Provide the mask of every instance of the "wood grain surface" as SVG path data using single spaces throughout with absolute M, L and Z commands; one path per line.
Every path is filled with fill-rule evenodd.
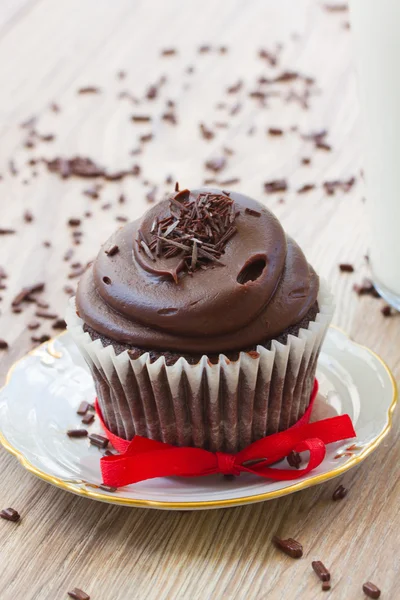
M 398 379 L 400 375 L 400 317 L 383 318 L 381 300 L 357 296 L 351 288 L 368 272 L 365 260 L 368 244 L 362 176 L 362 150 L 347 11 L 328 12 L 320 2 L 312 0 L 225 0 L 133 0 L 1 0 L 0 11 L 0 228 L 14 228 L 17 234 L 0 236 L 0 264 L 9 274 L 0 304 L 0 338 L 6 339 L 10 349 L 0 352 L 2 381 L 10 365 L 32 347 L 31 333 L 54 335 L 48 320 L 34 333 L 26 328 L 36 308 L 29 304 L 20 315 L 11 312 L 11 301 L 22 286 L 43 280 L 47 283 L 43 296 L 57 315 L 63 315 L 68 297 L 62 286 L 77 283 L 68 277 L 73 262 L 87 263 L 118 224 L 117 215 L 135 218 L 146 208 L 145 194 L 157 185 L 157 199 L 170 188 L 164 181 L 169 174 L 183 186 L 194 187 L 213 174 L 204 169 L 205 160 L 222 155 L 224 146 L 234 150 L 217 180 L 241 178 L 234 188 L 266 201 L 305 250 L 310 261 L 331 284 L 338 304 L 334 320 L 357 341 L 372 348 L 385 359 Z M 78 586 L 95 600 L 168 599 L 312 599 L 321 597 L 348 600 L 363 598 L 362 584 L 369 579 L 381 587 L 383 600 L 399 598 L 399 412 L 390 435 L 373 455 L 341 480 L 351 491 L 343 501 L 331 502 L 338 480 L 277 500 L 247 507 L 205 512 L 166 512 L 110 506 L 80 498 L 52 487 L 29 474 L 6 452 L 0 449 L 0 509 L 11 505 L 22 514 L 19 525 L 0 520 L 0 600 L 46 600 L 67 598 L 67 591 Z M 77 155 L 89 156 L 113 170 L 141 164 L 142 176 L 104 185 L 99 201 L 91 199 L 81 193 L 94 183 L 76 178 L 63 180 L 47 172 L 43 164 L 33 167 L 26 163 L 31 158 Z M 281 96 L 268 99 L 266 107 L 248 94 L 257 89 L 257 77 L 270 78 L 290 69 L 316 79 L 307 111 L 289 91 L 304 89 L 303 79 L 275 85 Z M 298 539 L 304 544 L 305 556 L 296 562 L 271 546 L 273 533 Z M 37 132 L 56 135 L 54 142 L 38 142 L 34 149 L 25 148 L 26 132 L 19 124 L 33 115 L 38 116 Z M 322 560 L 332 572 L 332 591 L 325 593 L 311 568 L 311 560 Z M 322 182 L 354 177 L 358 180 L 350 191 L 326 195 Z M 319 149 L 299 135 L 327 128 L 331 152 Z M 290 189 L 284 194 L 263 194 L 263 182 L 286 177 Z M 67 222 L 72 217 L 82 218 L 82 244 L 74 246 Z M 283 46 L 275 68 L 257 55 L 260 48 L 275 49 L 280 42 Z M 177 127 L 161 119 L 167 98 L 176 101 Z M 155 101 L 143 101 L 147 88 L 165 75 L 167 79 Z M 131 114 L 151 114 L 152 123 L 132 124 Z M 216 134 L 210 141 L 202 138 L 198 130 L 201 121 Z M 102 93 L 77 95 L 78 87 L 96 85 Z M 353 263 L 355 274 L 340 274 L 339 262 Z M 117 95 L 126 89 L 141 101 L 139 105 Z M 238 92 L 227 94 L 225 89 L 241 80 L 244 84 Z M 268 127 L 283 128 L 284 136 L 268 136 Z M 311 182 L 316 189 L 300 195 L 297 188 Z M 177 48 L 175 56 L 161 57 L 162 48 Z M 140 144 L 137 137 L 152 131 L 153 140 Z M 69 246 L 75 250 L 69 263 L 62 258 Z M 22 215 L 29 208 L 35 220 L 27 224 Z M 19 175 L 10 174 L 9 160 L 14 159 Z M 129 152 L 142 144 L 142 154 L 130 157 Z M 60 105 L 59 114 L 48 109 L 52 101 Z M 199 46 L 209 43 L 211 51 L 199 54 Z M 236 102 L 242 106 L 236 115 L 229 114 Z M 311 157 L 310 166 L 300 164 L 303 157 Z M 119 70 L 126 70 L 126 79 L 117 79 Z M 127 198 L 125 205 L 117 202 L 121 193 Z M 92 211 L 92 217 L 83 219 L 84 211 Z M 223 101 L 228 108 L 215 108 Z

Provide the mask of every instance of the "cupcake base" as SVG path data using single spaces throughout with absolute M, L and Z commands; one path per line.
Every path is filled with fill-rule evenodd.
M 198 357 L 155 353 L 129 348 L 94 335 L 77 315 L 73 299 L 66 316 L 69 331 L 89 364 L 94 378 L 100 407 L 108 429 L 120 437 L 130 440 L 136 434 L 176 445 L 201 447 L 213 451 L 236 452 L 258 439 L 288 428 L 303 415 L 309 404 L 319 351 L 333 312 L 332 299 L 325 285 L 321 282 L 318 304 L 318 311 L 306 325 L 302 322 L 297 325 L 294 333 L 287 331 L 283 340 L 276 339 L 252 349 L 226 355 L 214 355 Z

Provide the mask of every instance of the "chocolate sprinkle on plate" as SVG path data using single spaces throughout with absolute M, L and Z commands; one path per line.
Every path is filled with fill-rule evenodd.
M 90 596 L 85 592 L 82 590 L 78 588 L 74 588 L 73 590 L 68 592 L 68 596 L 71 598 L 75 600 L 90 600 Z
M 282 136 L 284 132 L 283 131 L 282 129 L 273 127 L 270 127 L 268 130 L 268 135 L 273 136 Z
M 0 228 L 0 235 L 11 235 L 16 233 L 16 231 L 15 229 L 7 228 Z
M 287 457 L 287 461 L 289 465 L 290 466 L 294 468 L 299 469 L 302 462 L 302 461 L 301 457 L 299 453 L 295 451 L 291 451 Z
M 73 438 L 80 438 L 87 437 L 88 433 L 89 432 L 85 429 L 77 429 L 73 430 L 68 430 L 67 433 L 68 437 Z
M 292 558 L 296 558 L 297 559 L 303 557 L 303 546 L 297 541 L 291 538 L 286 539 L 282 539 L 277 536 L 273 536 L 273 542 L 276 547 Z
M 107 438 L 101 435 L 97 434 L 92 434 L 88 436 L 91 444 L 101 449 L 105 449 L 108 445 L 109 442 Z
M 5 349 L 3 350 L 8 349 L 8 344 L 5 340 L 0 338 L 0 350 Z
M 339 485 L 334 491 L 332 496 L 332 500 L 335 501 L 343 499 L 348 493 L 348 489 L 343 486 L 344 485 Z
M 77 414 L 81 416 L 84 416 L 87 412 L 89 409 L 89 403 L 86 401 L 82 401 L 79 406 L 77 410 Z
M 0 517 L 5 520 L 7 520 L 13 522 L 18 522 L 20 519 L 20 514 L 14 509 L 10 507 L 0 511 Z
M 89 425 L 93 423 L 95 419 L 95 415 L 93 413 L 89 413 L 82 418 L 82 423 L 85 425 Z
M 118 488 L 116 487 L 108 486 L 104 484 L 102 484 L 99 486 L 99 490 L 100 489 L 107 492 L 112 493 L 116 492 Z
M 363 590 L 364 594 L 370 598 L 374 599 L 378 599 L 380 597 L 381 593 L 380 589 L 374 584 L 371 582 L 367 582 L 363 584 Z

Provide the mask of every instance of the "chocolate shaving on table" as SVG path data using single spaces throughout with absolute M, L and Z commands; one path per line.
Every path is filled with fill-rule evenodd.
M 68 592 L 68 596 L 73 599 L 76 600 L 90 600 L 90 596 L 85 592 L 82 590 L 78 588 L 74 588 L 73 590 Z
M 131 121 L 135 123 L 139 123 L 150 122 L 151 120 L 151 116 L 149 115 L 132 115 L 131 117 Z
M 82 95 L 87 94 L 97 94 L 101 92 L 100 88 L 99 88 L 95 86 L 87 86 L 78 89 L 78 94 Z
M 161 51 L 161 56 L 172 56 L 177 54 L 177 50 L 174 48 L 166 48 Z
M 321 581 L 330 581 L 331 576 L 329 571 L 321 561 L 312 561 L 312 567 L 314 571 Z
M 315 189 L 315 184 L 305 184 L 297 190 L 297 193 L 302 194 L 302 193 L 306 193 Z
M 346 180 L 336 180 L 326 181 L 323 183 L 323 187 L 327 195 L 334 195 L 337 190 L 339 190 L 345 193 L 349 192 L 352 188 L 356 182 L 356 178 L 354 176 Z
M 326 11 L 329 12 L 347 12 L 349 8 L 347 4 L 324 4 L 323 6 Z
M 176 192 L 170 199 L 170 214 L 157 223 L 153 223 L 150 230 L 145 232 L 139 229 L 137 242 L 139 250 L 144 252 L 153 262 L 159 258 L 180 257 L 180 270 L 190 274 L 198 269 L 211 265 L 224 265 L 220 258 L 226 245 L 237 232 L 237 228 L 234 224 L 237 214 L 233 200 L 229 196 L 217 193 L 203 192 L 194 197 L 187 188 Z M 178 284 L 178 274 L 174 271 L 173 278 Z M 252 214 L 259 211 L 252 211 Z
M 339 485 L 334 491 L 332 496 L 332 500 L 335 501 L 337 501 L 343 499 L 348 493 L 348 489 L 343 486 L 344 485 Z
M 380 589 L 374 584 L 372 582 L 368 581 L 368 582 L 364 583 L 362 588 L 365 595 L 373 599 L 377 599 L 380 597 L 381 593 Z
M 398 314 L 390 305 L 385 305 L 381 308 L 381 312 L 384 317 L 390 317 L 395 315 Z
M 0 517 L 5 520 L 7 520 L 13 522 L 18 522 L 20 519 L 20 514 L 14 509 L 10 507 L 0 511 Z
M 51 160 L 43 160 L 50 172 L 55 173 L 64 179 L 72 176 L 84 178 L 102 178 L 107 181 L 118 181 L 128 176 L 137 176 L 140 172 L 140 167 L 134 165 L 129 169 L 122 170 L 115 172 L 109 172 L 103 167 L 97 164 L 90 158 L 77 156 L 70 158 L 57 157 Z
M 52 325 L 52 328 L 55 330 L 65 330 L 66 328 L 66 323 L 64 319 L 58 318 L 60 319 L 56 319 Z
M 341 272 L 352 273 L 354 272 L 354 267 L 352 264 L 348 263 L 342 263 L 338 265 Z
M 264 183 L 264 191 L 267 193 L 273 193 L 285 191 L 288 189 L 288 185 L 286 180 L 282 179 L 278 179 L 280 180 L 274 180 L 267 182 Z
M 360 296 L 365 295 L 369 295 L 376 298 L 380 298 L 380 294 L 379 293 L 376 289 L 372 281 L 368 278 L 364 278 L 361 284 L 354 284 L 353 286 L 353 290 Z
M 31 336 L 31 340 L 35 343 L 37 343 L 41 344 L 46 342 L 50 340 L 51 339 L 49 335 L 45 334 L 40 335 L 42 336 Z
M 10 159 L 8 164 L 9 166 L 9 170 L 11 175 L 14 176 L 18 175 L 18 170 L 17 168 L 14 160 Z
M 238 82 L 230 86 L 226 89 L 226 92 L 229 94 L 233 94 L 239 92 L 243 86 L 243 83 L 240 79 Z
M 222 157 L 218 157 L 208 160 L 205 164 L 206 168 L 215 172 L 219 172 L 225 168 L 227 162 L 225 157 L 221 156 Z
M 277 536 L 273 536 L 273 542 L 276 547 L 292 558 L 301 558 L 303 555 L 303 546 L 297 541 L 291 538 L 286 539 L 282 539 Z
M 213 131 L 212 131 L 202 123 L 200 123 L 199 126 L 202 137 L 207 140 L 213 139 L 215 135 Z
M 25 301 L 31 301 L 30 295 L 37 292 L 42 292 L 45 287 L 44 283 L 40 282 L 40 283 L 33 284 L 25 287 L 17 294 L 12 302 L 12 306 L 17 306 Z
M 259 50 L 258 55 L 261 59 L 265 59 L 268 63 L 269 65 L 273 67 L 277 65 L 278 59 L 278 54 L 264 48 Z
M 238 178 L 230 178 L 232 179 L 228 179 L 221 181 L 220 182 L 220 186 L 230 186 L 238 184 L 241 180 Z

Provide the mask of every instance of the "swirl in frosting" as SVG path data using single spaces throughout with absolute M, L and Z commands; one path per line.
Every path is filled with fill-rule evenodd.
M 198 259 L 193 269 L 185 258 L 185 250 L 175 245 L 176 251 L 158 254 L 154 250 L 149 252 L 147 243 L 141 244 L 158 223 L 171 216 L 172 207 L 169 200 L 164 200 L 147 211 L 142 218 L 119 229 L 103 246 L 94 262 L 80 280 L 76 300 L 78 313 L 87 324 L 102 336 L 139 348 L 187 353 L 215 353 L 233 351 L 257 345 L 277 336 L 291 326 L 299 323 L 316 301 L 319 287 L 318 277 L 299 247 L 284 231 L 277 218 L 261 204 L 250 198 L 231 191 L 228 196 L 235 206 L 234 235 L 219 247 L 222 252 L 217 260 Z M 225 192 L 206 188 L 192 191 L 187 202 L 208 194 L 227 198 Z M 199 237 L 198 249 L 203 244 Z

